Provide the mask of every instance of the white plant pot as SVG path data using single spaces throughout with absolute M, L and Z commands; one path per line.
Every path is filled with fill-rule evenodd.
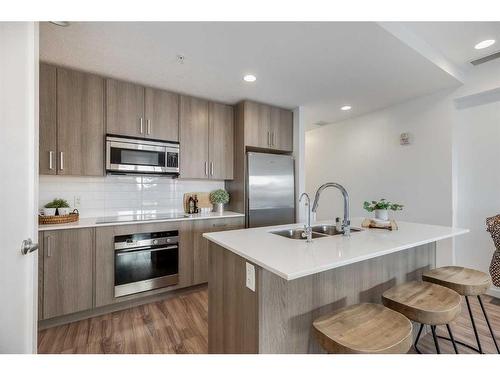
M 55 216 L 56 212 L 56 208 L 43 208 L 43 215 L 46 216 Z
M 214 212 L 218 213 L 219 214 L 223 214 L 224 210 L 224 204 L 222 203 L 217 203 L 215 204 L 214 205 Z
M 58 214 L 61 215 L 69 215 L 70 213 L 70 208 L 58 208 L 57 211 L 58 209 Z
M 389 216 L 388 211 L 387 209 L 376 209 L 375 212 L 375 218 L 381 220 L 387 221 L 389 220 Z

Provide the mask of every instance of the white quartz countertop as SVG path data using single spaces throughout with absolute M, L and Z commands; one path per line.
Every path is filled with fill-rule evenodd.
M 287 280 L 291 280 L 354 263 L 362 261 L 467 233 L 470 230 L 442 226 L 404 222 L 398 222 L 399 230 L 391 231 L 380 229 L 364 229 L 360 232 L 353 232 L 349 238 L 339 235 L 312 239 L 313 243 L 308 243 L 303 240 L 289 239 L 269 232 L 280 229 L 289 228 L 302 228 L 304 224 L 292 224 L 279 226 L 236 230 L 203 234 L 204 237 L 273 273 Z M 358 218 L 351 220 L 353 227 L 360 227 L 362 219 Z M 331 224 L 331 222 L 318 222 L 317 224 Z
M 39 225 L 38 230 L 41 231 L 72 229 L 76 229 L 92 227 L 113 226 L 135 224 L 144 224 L 166 222 L 179 221 L 194 220 L 215 219 L 224 218 L 243 217 L 246 215 L 230 211 L 225 211 L 221 214 L 216 212 L 181 216 L 184 214 L 176 217 L 166 218 L 159 214 L 157 218 L 149 214 L 146 220 L 138 220 L 132 215 L 119 217 L 117 221 L 98 222 L 104 218 L 82 218 L 77 222 L 65 224 L 47 225 Z

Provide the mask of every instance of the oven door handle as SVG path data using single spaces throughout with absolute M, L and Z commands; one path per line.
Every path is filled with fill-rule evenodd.
M 132 249 L 128 250 L 120 250 L 114 252 L 118 256 L 133 254 L 141 253 L 152 252 L 167 250 L 171 250 L 178 249 L 178 245 L 173 245 L 164 247 L 156 248 L 152 248 L 148 247 Z

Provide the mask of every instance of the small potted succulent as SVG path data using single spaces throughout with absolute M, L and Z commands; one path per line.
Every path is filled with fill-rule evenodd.
M 375 218 L 381 220 L 387 221 L 389 218 L 388 210 L 397 211 L 402 210 L 404 206 L 400 204 L 390 202 L 385 199 L 381 199 L 378 201 L 370 201 L 372 202 L 364 201 L 363 207 L 366 211 L 371 212 L 375 211 Z
M 45 216 L 52 216 L 56 215 L 56 210 L 58 215 L 68 215 L 70 212 L 70 207 L 67 201 L 63 199 L 57 198 L 52 201 L 48 203 L 44 206 L 43 212 Z
M 223 189 L 219 189 L 210 193 L 210 201 L 214 206 L 214 212 L 218 212 L 218 213 L 222 214 L 224 210 L 224 205 L 228 203 L 230 198 L 229 193 Z

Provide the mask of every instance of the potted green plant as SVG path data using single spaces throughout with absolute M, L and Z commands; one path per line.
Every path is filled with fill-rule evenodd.
M 366 211 L 371 212 L 375 211 L 375 218 L 377 219 L 386 221 L 389 220 L 388 210 L 397 211 L 402 210 L 404 206 L 400 204 L 393 203 L 385 199 L 381 199 L 378 201 L 370 201 L 372 202 L 364 201 L 363 207 Z
M 59 215 L 68 215 L 70 210 L 70 207 L 67 201 L 63 199 L 57 198 L 52 201 L 48 203 L 44 206 L 43 212 L 45 216 L 52 216 L 56 215 L 56 210 Z
M 224 210 L 224 205 L 228 203 L 230 198 L 229 193 L 223 189 L 219 189 L 210 193 L 210 201 L 214 206 L 214 212 L 218 212 L 218 213 L 222 214 Z

